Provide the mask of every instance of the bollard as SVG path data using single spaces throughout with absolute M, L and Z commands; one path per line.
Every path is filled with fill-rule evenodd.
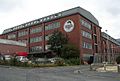
M 120 65 L 117 66 L 118 73 L 120 73 Z
M 108 70 L 106 68 L 107 62 L 103 62 L 104 71 Z
M 93 64 L 90 64 L 90 71 L 93 71 Z
M 104 67 L 104 71 L 106 71 L 106 64 L 104 64 L 103 67 Z

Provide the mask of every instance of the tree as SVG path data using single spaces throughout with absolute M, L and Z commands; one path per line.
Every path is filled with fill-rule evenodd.
M 65 43 L 66 45 L 68 41 L 67 36 L 66 36 L 59 31 L 54 31 L 52 35 L 52 37 L 51 35 L 48 41 L 48 44 L 52 46 L 49 48 L 49 49 L 56 53 L 59 57 L 61 53 L 61 49 Z
M 80 55 L 79 51 L 80 50 L 73 45 L 71 44 L 66 44 L 66 46 L 65 44 L 61 50 L 62 51 L 61 56 L 62 58 L 66 59 L 79 58 L 79 53 Z

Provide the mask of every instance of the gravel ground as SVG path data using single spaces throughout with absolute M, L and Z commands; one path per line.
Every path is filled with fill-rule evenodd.
M 0 81 L 120 81 L 120 74 L 115 72 L 103 72 L 91 71 L 89 70 L 89 66 L 68 66 L 64 67 L 53 67 L 39 68 L 35 68 L 29 69 L 25 68 L 9 67 L 0 67 Z

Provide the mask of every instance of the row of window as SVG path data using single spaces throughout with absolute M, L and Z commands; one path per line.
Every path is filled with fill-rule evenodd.
M 59 28 L 60 26 L 60 22 L 55 22 L 51 24 L 45 26 L 45 30 L 50 30 L 55 28 Z
M 30 30 L 30 34 L 38 33 L 42 31 L 42 27 L 36 27 L 38 28 L 34 28 Z M 19 37 L 23 36 L 28 35 L 28 31 L 21 31 L 23 32 L 18 32 L 18 37 Z
M 82 46 L 83 48 L 92 49 L 92 44 L 85 42 L 84 41 Z
M 50 24 L 46 26 L 45 25 L 45 30 L 50 30 L 55 28 L 59 28 L 60 26 L 60 22 L 55 22 L 51 24 Z M 38 33 L 42 31 L 42 27 L 36 27 L 38 28 L 34 28 L 30 30 L 30 34 Z M 18 37 L 19 37 L 23 36 L 28 35 L 28 31 L 20 31 L 22 32 L 18 32 Z M 16 34 L 10 34 L 9 36 L 8 34 L 8 39 L 12 39 L 16 38 Z
M 30 34 L 38 33 L 42 31 L 42 27 L 38 27 L 36 28 L 30 29 Z
M 16 34 L 10 34 L 9 36 L 8 34 L 8 39 L 12 39 L 16 38 Z
M 38 37 L 36 37 L 30 38 L 30 43 L 38 42 L 42 41 L 42 36 Z M 8 39 L 12 39 L 16 38 L 16 35 L 14 34 L 10 34 L 12 35 L 8 35 Z M 52 34 L 49 34 L 45 36 L 45 40 L 49 40 L 50 36 L 52 36 Z M 28 40 L 26 39 L 22 39 L 24 40 L 18 40 L 19 42 L 28 43 Z
M 30 48 L 30 52 L 41 52 L 43 50 L 42 46 L 34 46 Z
M 34 46 L 30 48 L 30 52 L 41 52 L 43 49 L 43 47 L 41 46 Z M 50 47 L 50 45 L 46 45 L 45 48 L 45 50 L 48 50 Z
M 34 46 L 30 48 L 30 52 L 41 52 L 43 49 L 43 47 L 41 46 Z M 92 44 L 84 42 L 83 43 L 83 48 L 92 49 Z M 47 51 L 49 49 L 50 45 L 46 45 L 45 48 Z
M 27 31 L 26 31 L 20 31 L 22 32 L 18 32 L 18 37 L 24 36 L 29 34 L 28 33 Z
M 26 43 L 27 45 L 28 41 L 27 39 L 22 39 L 24 40 L 18 40 L 19 42 Z
M 37 42 L 43 41 L 42 40 L 42 36 L 38 37 L 30 38 L 30 43 Z M 24 40 L 18 40 L 19 42 L 28 43 L 28 40 L 26 39 L 22 39 Z M 45 40 L 49 40 L 49 37 L 53 34 L 50 34 L 45 36 Z M 13 34 L 13 36 L 14 36 L 14 35 Z
M 88 32 L 84 31 L 82 31 L 82 36 L 83 36 L 87 38 L 92 39 L 92 35 Z
M 49 39 L 52 35 L 53 34 L 49 34 L 45 36 L 45 40 L 49 40 Z
M 42 41 L 42 36 L 38 37 L 36 37 L 30 38 L 30 43 L 38 42 Z
M 80 19 L 81 25 L 82 25 L 87 28 L 91 30 L 92 29 L 91 24 L 90 24 L 84 20 L 82 19 Z

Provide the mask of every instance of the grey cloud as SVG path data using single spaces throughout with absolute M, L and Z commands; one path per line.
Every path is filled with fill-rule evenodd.
M 19 7 L 23 4 L 23 0 L 0 0 L 0 12 L 4 12 L 13 10 L 14 8 Z
M 116 7 L 111 7 L 113 8 L 108 8 L 107 10 L 111 15 L 116 16 L 120 15 L 120 8 Z
M 110 3 L 108 3 L 107 11 L 112 15 L 114 16 L 118 16 L 120 13 L 120 0 L 112 0 L 114 1 L 110 1 Z
M 120 0 L 102 0 L 103 4 L 101 5 L 103 9 L 105 9 L 107 13 L 111 14 L 113 16 L 118 16 L 120 13 Z

